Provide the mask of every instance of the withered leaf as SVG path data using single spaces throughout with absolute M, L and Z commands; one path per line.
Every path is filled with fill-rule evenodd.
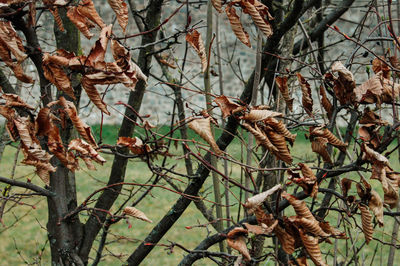
M 120 145 L 128 147 L 133 154 L 138 154 L 138 155 L 147 153 L 151 151 L 150 147 L 148 145 L 144 145 L 143 141 L 137 137 L 133 138 L 129 137 L 119 137 L 117 143 L 117 145 Z
M 236 13 L 236 11 L 232 4 L 228 4 L 225 10 L 226 13 L 230 23 L 232 30 L 238 39 L 244 44 L 249 47 L 251 47 L 251 45 L 248 33 L 245 31 L 240 21 L 239 17 Z
M 225 118 L 236 113 L 244 110 L 245 108 L 246 107 L 233 102 L 224 95 L 222 95 L 215 98 L 214 101 L 219 107 L 220 108 L 222 113 L 222 117 Z
M 313 262 L 317 265 L 327 265 L 323 260 L 318 241 L 318 238 L 310 235 L 306 233 L 301 229 L 299 229 L 300 236 L 306 250 Z
M 262 32 L 268 37 L 269 37 L 273 34 L 272 27 L 269 22 L 268 19 L 272 19 L 271 15 L 269 14 L 268 9 L 265 5 L 260 2 L 256 0 L 251 0 L 245 1 L 243 0 L 239 3 L 242 7 L 244 13 L 246 13 L 250 15 L 254 23 L 260 30 Z
M 254 210 L 266 200 L 269 196 L 273 194 L 277 191 L 283 187 L 279 184 L 278 184 L 268 190 L 253 196 L 247 199 L 245 204 L 244 205 L 248 210 L 250 214 L 254 212 Z
M 108 0 L 108 2 L 109 4 L 116 14 L 117 19 L 119 24 L 124 33 L 128 24 L 128 7 L 126 3 L 122 0 Z
M 371 197 L 368 202 L 368 205 L 374 214 L 378 222 L 380 227 L 381 227 L 384 225 L 383 214 L 383 204 L 382 200 L 379 195 L 375 190 L 371 190 Z
M 334 164 L 333 163 L 327 150 L 327 145 L 328 141 L 326 138 L 322 137 L 314 137 L 313 139 L 312 137 L 311 143 L 312 151 L 318 154 L 323 158 L 324 162 L 326 162 L 330 164 Z
M 57 102 L 63 107 L 65 112 L 67 113 L 73 124 L 82 138 L 89 143 L 92 147 L 96 148 L 97 144 L 92 134 L 91 129 L 88 125 L 79 118 L 75 105 L 71 102 L 66 100 L 64 97 L 60 97 L 58 101 Z
M 147 222 L 152 223 L 152 220 L 151 220 L 141 211 L 133 207 L 125 207 L 123 213 L 125 214 L 133 217 Z
M 365 238 L 367 245 L 372 239 L 373 231 L 372 220 L 372 216 L 367 206 L 363 205 L 364 204 L 359 204 L 358 207 L 359 208 L 361 212 L 362 228 Z
M 288 83 L 287 85 L 288 77 L 286 76 L 282 76 L 284 77 L 279 76 L 275 78 L 276 83 L 278 87 L 281 92 L 284 99 L 288 108 L 292 113 L 293 111 L 293 103 L 294 99 L 290 97 L 289 92 Z
M 312 110 L 313 112 L 313 102 L 311 89 L 310 85 L 300 73 L 297 73 L 297 77 L 301 87 L 302 93 L 302 103 L 303 107 L 307 114 L 311 117 L 313 117 Z
M 227 234 L 227 242 L 230 247 L 240 252 L 247 261 L 251 261 L 251 257 L 250 254 L 246 245 L 246 236 L 248 232 L 248 230 L 241 227 L 237 227 L 233 229 Z
M 187 33 L 186 37 L 186 41 L 191 45 L 198 55 L 201 61 L 202 69 L 201 67 L 201 72 L 205 72 L 205 71 L 207 68 L 207 59 L 205 45 L 204 47 L 203 41 L 200 34 L 197 30 L 193 30 L 191 33 Z
M 216 154 L 222 154 L 222 152 L 215 141 L 211 128 L 211 117 L 206 118 L 196 119 L 188 123 L 188 127 L 192 129 L 193 130 L 208 143 L 209 143 L 213 150 Z

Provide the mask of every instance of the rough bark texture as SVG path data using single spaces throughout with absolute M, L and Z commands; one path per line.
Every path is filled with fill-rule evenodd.
M 52 264 L 57 265 L 84 265 L 78 254 L 78 250 L 82 235 L 82 225 L 79 220 L 78 216 L 64 221 L 60 221 L 63 216 L 77 207 L 76 189 L 75 174 L 68 169 L 53 156 L 53 165 L 57 166 L 57 171 L 51 174 L 50 185 L 50 190 L 56 193 L 56 196 L 48 198 L 48 210 L 49 216 L 47 226 L 51 252 Z M 59 12 L 64 24 L 65 32 L 60 32 L 55 24 L 54 31 L 56 39 L 57 47 L 78 54 L 80 47 L 80 40 L 79 33 L 75 26 L 66 18 L 66 9 L 60 9 Z M 65 129 L 60 131 L 61 137 L 64 143 L 68 143 L 73 136 L 73 125 L 69 120 Z M 75 105 L 78 105 L 81 92 L 78 78 L 75 74 L 71 79 L 77 99 Z M 63 94 L 58 91 L 57 98 Z M 72 100 L 64 94 L 67 99 Z

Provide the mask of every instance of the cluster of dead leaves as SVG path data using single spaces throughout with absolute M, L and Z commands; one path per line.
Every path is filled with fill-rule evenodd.
M 109 114 L 107 107 L 95 85 L 108 85 L 121 83 L 133 90 L 138 80 L 138 79 L 147 80 L 147 78 L 141 71 L 139 67 L 130 60 L 130 53 L 120 44 L 115 40 L 111 40 L 111 49 L 115 62 L 104 62 L 105 56 L 112 31 L 111 30 L 112 24 L 103 28 L 100 34 L 100 38 L 96 42 L 92 48 L 88 56 L 83 55 L 79 56 L 61 49 L 57 50 L 54 54 L 43 53 L 43 67 L 45 77 L 57 87 L 71 97 L 75 98 L 74 93 L 69 76 L 73 73 L 79 73 L 82 75 L 81 82 L 82 86 L 90 99 L 102 112 Z
M 357 182 L 356 185 L 357 193 L 360 199 L 356 201 L 356 197 L 352 195 L 347 195 L 354 181 L 346 178 L 341 179 L 341 185 L 343 194 L 346 198 L 348 203 L 352 204 L 360 210 L 361 216 L 362 230 L 364 234 L 367 245 L 372 239 L 373 235 L 374 228 L 373 230 L 372 220 L 373 218 L 370 211 L 372 211 L 380 227 L 384 226 L 383 213 L 383 204 L 382 200 L 379 195 L 364 178 L 361 178 L 361 182 Z
M 346 238 L 345 233 L 341 232 L 337 229 L 333 227 L 327 222 L 317 220 L 308 208 L 306 203 L 283 191 L 281 195 L 284 199 L 288 200 L 294 209 L 296 214 L 295 216 L 287 217 L 275 217 L 271 214 L 266 214 L 260 206 L 265 199 L 280 189 L 280 184 L 267 191 L 248 199 L 244 207 L 254 211 L 257 219 L 258 225 L 254 225 L 244 224 L 244 227 L 236 227 L 227 234 L 227 242 L 230 247 L 239 251 L 246 260 L 251 260 L 251 256 L 246 244 L 246 241 L 248 233 L 268 235 L 275 234 L 279 241 L 284 251 L 288 254 L 292 254 L 297 248 L 304 248 L 308 255 L 316 265 L 327 265 L 323 259 L 319 246 L 319 242 L 324 241 L 330 243 L 329 237 L 338 238 Z
M 288 130 L 283 122 L 276 118 L 282 116 L 282 113 L 276 112 L 269 110 L 264 106 L 257 106 L 249 108 L 232 101 L 225 96 L 222 95 L 215 98 L 214 101 L 219 107 L 221 109 L 222 117 L 235 116 L 235 118 L 243 121 L 242 126 L 255 136 L 257 144 L 264 147 L 272 153 L 279 159 L 289 164 L 291 164 L 293 160 L 286 142 L 289 142 L 292 146 L 296 138 L 296 134 L 293 134 Z M 193 129 L 196 133 L 209 143 L 214 152 L 218 154 L 222 154 L 216 142 L 211 129 L 211 123 L 216 120 L 211 117 L 207 117 L 205 118 L 195 119 L 188 123 L 189 128 Z
M 16 78 L 23 82 L 28 83 L 34 83 L 31 77 L 25 74 L 21 64 L 27 57 L 22 41 L 9 21 L 0 21 L 0 57 L 3 62 L 14 72 Z
M 6 128 L 10 138 L 14 141 L 20 140 L 22 149 L 24 156 L 23 164 L 30 165 L 36 167 L 36 172 L 46 185 L 50 185 L 50 173 L 56 171 L 56 168 L 52 165 L 50 161 L 53 155 L 57 157 L 62 164 L 71 171 L 75 171 L 79 166 L 77 158 L 82 158 L 85 162 L 89 169 L 95 169 L 91 161 L 101 164 L 105 163 L 105 159 L 100 156 L 97 151 L 97 145 L 89 127 L 78 117 L 75 105 L 62 97 L 57 101 L 50 104 L 39 111 L 35 119 L 31 112 L 36 109 L 27 104 L 18 96 L 14 94 L 2 94 L 1 99 L 5 100 L 5 103 L 0 105 L 0 114 L 7 119 Z M 67 149 L 63 144 L 57 123 L 63 126 L 68 116 L 83 139 L 75 139 L 71 141 Z M 39 138 L 46 142 L 49 151 L 43 150 Z M 25 116 L 19 115 L 26 112 Z
M 326 81 L 332 82 L 335 94 L 341 105 L 350 104 L 354 105 L 363 104 L 371 104 L 375 103 L 378 107 L 383 103 L 392 104 L 395 99 L 399 97 L 400 84 L 394 83 L 391 79 L 390 71 L 388 65 L 384 63 L 386 59 L 382 58 L 375 58 L 372 64 L 372 68 L 375 74 L 374 76 L 357 87 L 353 74 L 340 62 L 335 62 L 331 68 L 332 73 L 327 73 L 325 76 Z
M 308 165 L 302 163 L 298 163 L 299 169 L 301 173 L 301 174 L 298 172 L 294 170 L 288 169 L 287 171 L 290 176 L 289 179 L 291 181 L 302 187 L 304 192 L 312 197 L 316 198 L 318 191 L 318 184 L 317 179 L 312 170 Z
M 250 15 L 254 23 L 265 36 L 269 37 L 273 34 L 272 27 L 269 21 L 273 19 L 268 10 L 268 7 L 256 0 L 234 0 L 227 3 L 226 6 L 225 11 L 230 23 L 232 29 L 237 38 L 248 47 L 251 47 L 251 45 L 248 33 L 245 31 L 238 15 L 236 12 L 236 7 L 240 8 L 243 13 Z M 198 55 L 201 61 L 202 68 L 202 72 L 206 71 L 208 62 L 206 54 L 206 50 L 200 33 L 196 30 L 192 30 L 186 34 L 186 41 L 191 45 Z M 212 0 L 212 3 L 215 9 L 220 13 L 222 13 L 222 0 Z

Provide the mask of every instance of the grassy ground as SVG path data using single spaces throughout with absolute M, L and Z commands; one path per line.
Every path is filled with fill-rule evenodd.
M 18 265 L 39 262 L 44 265 L 48 265 L 50 261 L 46 232 L 47 204 L 44 198 L 35 197 L 24 201 L 25 205 L 17 206 L 6 213 L 3 218 L 6 227 L 0 226 L 0 234 L 2 241 L 0 248 L 0 265 Z M 108 239 L 109 244 L 105 252 L 110 255 L 104 258 L 102 265 L 120 265 L 135 248 L 145 237 L 154 225 L 137 220 L 130 220 L 132 224 L 132 229 L 124 221 L 113 226 Z M 204 228 L 194 228 L 189 230 L 184 227 L 207 223 L 206 221 L 192 204 L 160 243 L 169 245 L 169 241 L 181 243 L 190 249 L 195 248 L 197 244 L 209 234 L 214 234 L 212 227 L 208 227 L 209 231 Z M 108 162 L 103 166 L 96 166 L 98 171 L 89 171 L 84 167 L 77 172 L 77 180 L 78 202 L 82 202 L 92 191 L 103 186 L 108 179 L 112 160 L 112 156 L 104 155 Z M 156 187 L 149 196 L 136 207 L 146 213 L 155 223 L 159 221 L 179 196 L 175 194 Z M 185 254 L 176 247 L 172 252 L 164 246 L 156 246 L 143 265 L 163 264 L 168 265 L 176 265 Z M 310 144 L 304 138 L 301 131 L 291 151 L 296 163 L 304 160 L 312 165 L 317 165 L 316 156 L 311 151 Z M 127 167 L 126 182 L 146 183 L 151 176 L 145 164 L 139 160 L 132 160 Z M 360 254 L 368 263 L 376 250 L 375 262 L 386 263 L 388 250 L 387 246 L 377 246 L 378 241 L 372 241 Z M 0 165 L 0 176 L 10 177 L 12 172 L 12 166 L 16 156 L 17 149 L 8 145 Z M 354 228 L 353 237 L 356 236 L 354 248 L 349 241 L 340 240 L 339 246 L 340 262 L 345 259 L 347 250 L 359 247 L 363 242 L 364 237 L 359 228 Z M 36 184 L 41 184 L 40 180 L 34 175 L 32 167 L 24 166 L 19 163 L 23 158 L 20 153 L 15 174 L 15 178 L 22 180 L 29 178 Z M 374 236 L 384 241 L 389 241 L 393 223 L 393 219 L 385 216 L 385 228 L 376 227 Z M 118 127 L 106 126 L 103 130 L 103 143 L 115 144 Z M 240 159 L 241 151 L 240 141 L 236 139 L 227 152 L 237 159 Z M 229 165 L 230 177 L 240 181 L 241 172 L 239 167 L 235 165 Z M 169 162 L 169 166 L 177 164 L 175 170 L 184 173 L 185 171 L 183 163 L 172 158 Z M 209 179 L 201 191 L 204 196 L 212 191 Z M 332 225 L 337 225 L 337 213 L 331 212 L 328 218 Z M 399 170 L 398 159 L 394 155 L 391 162 L 395 170 Z M 332 244 L 322 244 L 325 250 L 334 253 Z M 373 186 L 383 195 L 379 183 L 372 181 Z M 167 127 L 163 127 L 157 132 L 164 134 L 169 131 Z M 342 177 L 358 178 L 356 172 Z M 213 264 L 209 261 L 202 260 L 197 265 Z M 237 204 L 232 209 L 232 215 L 236 218 Z M 179 155 L 179 149 L 172 148 L 171 153 Z M 99 138 L 99 127 L 94 127 L 94 131 Z M 13 188 L 12 193 L 22 192 L 24 190 Z M 240 196 L 237 189 L 232 189 L 233 193 L 238 197 Z M 84 212 L 80 219 L 84 222 L 87 217 Z M 290 215 L 293 211 L 289 208 L 285 215 Z M 182 180 L 181 187 L 185 187 L 186 180 Z M 189 138 L 197 138 L 192 132 Z M 270 239 L 264 245 L 271 246 Z M 123 194 L 129 194 L 130 190 L 125 190 Z M 142 131 L 138 131 L 137 135 L 143 135 Z M 13 205 L 10 201 L 6 209 Z M 34 209 L 26 204 L 35 205 Z M 273 262 L 266 262 L 265 265 L 269 265 Z M 123 199 L 119 199 L 117 203 L 121 203 Z M 0 183 L 1 189 L 5 186 Z M 396 260 L 400 261 L 399 255 Z M 92 253 L 92 258 L 96 255 Z M 326 186 L 327 182 L 322 185 Z

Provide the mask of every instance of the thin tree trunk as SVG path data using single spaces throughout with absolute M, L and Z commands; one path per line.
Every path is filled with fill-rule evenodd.
M 212 116 L 212 100 L 210 95 L 211 91 L 210 70 L 211 45 L 212 40 L 213 20 L 213 8 L 211 0 L 209 0 L 207 6 L 207 22 L 206 43 L 205 45 L 206 49 L 206 53 L 208 60 L 208 64 L 206 69 L 204 73 L 204 87 L 206 103 L 206 110 L 208 110 L 209 115 Z M 212 175 L 214 192 L 214 196 L 216 212 L 216 217 L 218 220 L 216 224 L 217 229 L 220 233 L 223 229 L 223 223 L 222 219 L 223 217 L 221 203 L 220 181 L 216 172 L 212 171 Z M 211 165 L 217 170 L 217 159 L 215 156 L 211 156 Z M 221 252 L 225 252 L 224 242 L 220 242 L 219 247 Z M 212 131 L 214 136 L 214 127 L 212 124 Z

